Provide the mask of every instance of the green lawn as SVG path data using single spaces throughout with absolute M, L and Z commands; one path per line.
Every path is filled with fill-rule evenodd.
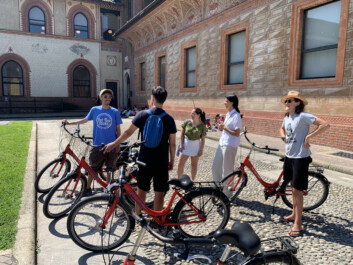
M 8 125 L 0 125 L 0 250 L 8 249 L 13 247 L 17 230 L 17 222 L 20 208 L 23 185 L 23 180 L 27 161 L 27 157 L 32 126 L 32 121 L 16 121 Z

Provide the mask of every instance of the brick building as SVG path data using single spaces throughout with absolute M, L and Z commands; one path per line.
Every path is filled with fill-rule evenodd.
M 331 125 L 330 131 L 316 138 L 314 143 L 327 145 L 353 151 L 353 50 L 352 46 L 353 0 L 146 0 L 91 0 L 84 1 L 62 0 L 2 0 L 0 12 L 0 58 L 1 80 L 0 111 L 5 111 L 14 100 L 36 101 L 38 107 L 41 101 L 61 102 L 61 108 L 83 109 L 92 106 L 100 89 L 107 87 L 117 90 L 116 105 L 120 107 L 131 105 L 148 105 L 151 89 L 155 85 L 165 85 L 169 94 L 165 107 L 175 118 L 186 119 L 194 105 L 202 108 L 210 118 L 218 113 L 225 113 L 223 102 L 224 96 L 230 92 L 236 93 L 240 100 L 240 110 L 244 115 L 243 122 L 251 133 L 278 136 L 284 112 L 279 100 L 290 90 L 298 90 L 310 101 L 306 110 L 328 121 Z M 13 80 L 4 69 L 21 71 Z M 32 105 L 25 110 L 33 111 Z
M 249 132 L 271 136 L 279 136 L 279 130 L 284 114 L 280 99 L 290 90 L 298 90 L 310 101 L 306 110 L 328 121 L 331 125 L 330 131 L 316 138 L 314 143 L 327 145 L 353 151 L 353 52 L 352 47 L 353 1 L 349 0 L 334 1 L 329 0 L 167 0 L 155 0 L 141 12 L 136 14 L 115 34 L 121 39 L 127 40 L 132 45 L 130 53 L 124 54 L 125 60 L 123 64 L 125 79 L 129 71 L 131 86 L 136 92 L 133 98 L 135 104 L 147 104 L 152 86 L 162 84 L 167 88 L 169 94 L 165 108 L 177 118 L 187 118 L 194 105 L 201 107 L 211 117 L 217 113 L 225 113 L 223 102 L 224 96 L 230 92 L 235 92 L 240 100 L 240 110 L 244 115 L 243 122 L 247 127 Z

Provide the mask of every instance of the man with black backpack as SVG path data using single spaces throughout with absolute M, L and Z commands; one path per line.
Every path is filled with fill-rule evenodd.
M 118 139 L 113 142 L 106 145 L 105 152 L 108 152 L 114 148 L 119 149 L 121 143 L 125 141 L 139 128 L 142 135 L 142 139 L 146 143 L 141 146 L 138 159 L 140 161 L 146 163 L 146 167 L 139 166 L 138 183 L 138 195 L 145 202 L 146 194 L 150 189 L 150 184 L 152 179 L 155 193 L 154 210 L 163 210 L 164 196 L 165 192 L 169 190 L 168 180 L 169 176 L 168 171 L 173 169 L 175 156 L 176 143 L 176 133 L 177 131 L 174 119 L 163 110 L 163 105 L 167 97 L 167 92 L 164 87 L 159 86 L 152 89 L 151 102 L 153 107 L 148 110 L 138 112 L 128 129 L 124 131 Z M 141 210 L 137 205 L 135 208 L 137 214 L 141 214 Z

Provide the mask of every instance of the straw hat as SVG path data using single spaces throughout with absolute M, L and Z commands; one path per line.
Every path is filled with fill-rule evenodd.
M 285 103 L 285 101 L 290 98 L 294 98 L 298 99 L 302 101 L 304 105 L 307 105 L 308 103 L 306 99 L 300 96 L 299 97 L 300 93 L 297 91 L 289 91 L 287 95 L 283 97 L 282 97 L 281 101 L 284 105 Z

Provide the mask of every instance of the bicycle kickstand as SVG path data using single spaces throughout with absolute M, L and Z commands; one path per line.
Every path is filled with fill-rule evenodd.
M 135 244 L 132 250 L 127 256 L 124 261 L 123 265 L 135 265 L 136 255 L 139 247 L 144 237 L 146 230 L 144 227 L 142 227 Z
M 272 214 L 274 214 L 275 210 L 275 204 L 279 198 L 279 195 L 276 195 L 276 197 L 273 203 L 272 210 Z

